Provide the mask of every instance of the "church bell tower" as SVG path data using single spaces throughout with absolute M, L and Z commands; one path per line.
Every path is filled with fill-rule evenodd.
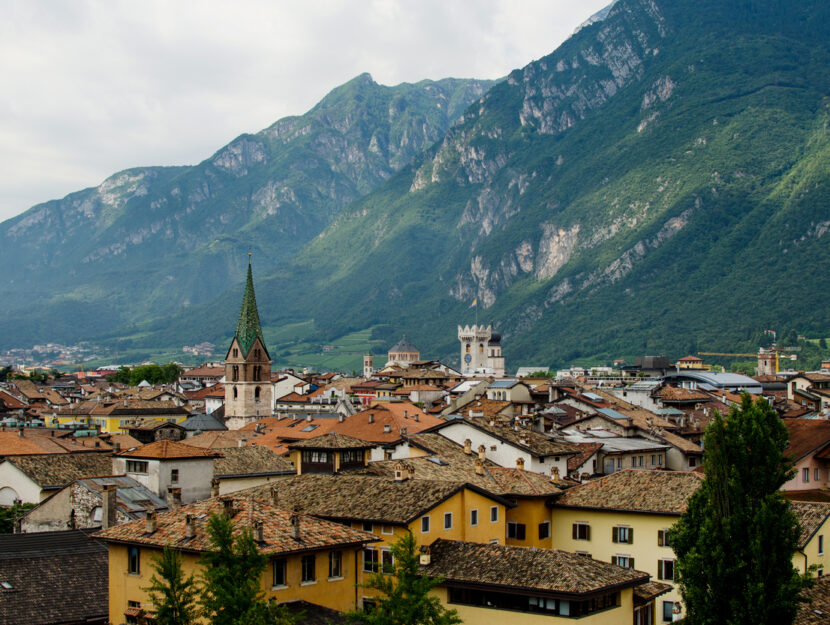
M 272 415 L 271 360 L 264 342 L 254 291 L 250 253 L 246 284 L 235 334 L 225 358 L 225 425 L 232 430 Z

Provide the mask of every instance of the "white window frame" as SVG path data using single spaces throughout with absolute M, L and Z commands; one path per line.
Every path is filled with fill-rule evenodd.
M 479 525 L 478 524 L 478 509 L 472 509 L 470 512 L 470 525 L 474 527 Z

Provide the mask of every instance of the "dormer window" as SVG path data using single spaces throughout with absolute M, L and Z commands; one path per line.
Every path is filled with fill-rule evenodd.
M 232 354 L 234 358 L 238 357 L 239 353 L 238 348 L 234 348 L 233 350 L 233 354 Z

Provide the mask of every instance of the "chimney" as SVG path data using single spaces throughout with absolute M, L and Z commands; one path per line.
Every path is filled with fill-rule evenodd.
M 300 535 L 300 515 L 296 509 L 290 517 L 290 533 L 292 538 L 297 541 L 301 540 Z
M 187 514 L 185 517 L 185 538 L 189 539 L 195 537 L 195 517 L 191 514 Z
M 182 506 L 182 501 L 181 488 L 175 487 L 168 487 L 167 492 L 167 505 L 170 510 L 177 508 Z
M 310 415 L 307 415 L 306 420 L 307 422 L 311 422 L 312 420 L 312 415 L 308 414 Z
M 408 428 L 404 427 L 400 429 L 400 433 L 402 437 L 405 437 L 407 434 L 407 429 Z
M 525 461 L 522 457 L 518 457 L 516 460 L 516 468 L 520 470 L 523 470 L 525 465 Z
M 394 466 L 394 480 L 397 482 L 401 482 L 406 480 L 408 476 L 405 475 L 406 467 L 402 462 L 397 462 Z
M 260 544 L 264 542 L 263 522 L 261 520 L 257 520 L 253 522 L 253 528 L 254 538 L 256 542 Z
M 391 425 L 389 424 L 384 424 L 383 429 L 384 433 L 390 433 L 391 431 Z
M 409 464 L 406 468 L 407 475 L 409 479 L 414 479 L 415 471 L 414 466 L 410 465 Z
M 475 463 L 475 471 L 476 475 L 483 475 L 484 473 L 484 466 L 483 462 L 480 458 L 476 458 Z
M 489 425 L 492 427 L 493 426 L 495 426 L 495 421 L 492 417 L 489 421 Z
M 211 497 L 218 497 L 220 493 L 220 482 L 218 478 L 211 478 Z
M 430 547 L 425 545 L 420 547 L 420 551 L 419 562 L 421 566 L 428 566 L 431 562 Z
M 407 419 L 408 417 L 408 415 L 407 410 L 404 410 L 404 419 Z
M 414 420 L 417 422 L 419 422 L 419 413 L 416 412 L 414 415 Z
M 102 529 L 107 529 L 116 525 L 116 505 L 117 489 L 115 484 L 104 484 L 102 491 Z
M 239 439 L 238 440 L 238 447 L 241 448 L 246 446 L 247 441 L 245 438 L 241 438 Z
M 484 445 L 479 445 L 478 450 L 478 457 L 483 463 L 486 457 L 486 449 Z
M 279 505 L 279 496 L 277 486 L 276 488 L 275 486 L 270 489 L 270 493 L 271 503 L 275 506 Z
M 156 514 L 155 510 L 147 510 L 145 520 L 145 534 L 151 534 L 155 532 L 157 527 L 156 520 Z
M 464 440 L 464 453 L 467 455 L 471 455 L 472 453 L 472 442 L 469 438 Z
M 338 421 L 339 423 L 343 423 L 345 419 L 344 415 L 340 414 L 338 416 Z
M 551 468 L 551 482 L 558 483 L 560 479 L 558 466 L 557 468 L 555 466 Z
M 19 427 L 18 435 L 20 438 L 24 438 L 24 427 L 22 426 Z
M 223 511 L 225 516 L 232 518 L 234 514 L 233 503 L 233 498 L 227 498 L 222 500 L 223 506 Z
M 374 423 L 374 415 L 373 413 L 369 413 L 368 418 L 368 423 L 370 424 Z
M 113 453 L 118 453 L 121 451 L 121 447 L 119 442 L 113 442 L 112 445 L 112 449 Z

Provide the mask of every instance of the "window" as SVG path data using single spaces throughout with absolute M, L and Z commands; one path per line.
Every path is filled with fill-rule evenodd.
M 128 549 L 128 574 L 139 575 L 140 573 L 140 552 L 139 548 L 131 545 Z
M 658 466 L 662 466 L 663 464 L 663 458 L 662 454 L 658 454 L 657 457 L 657 462 Z
M 327 464 L 331 462 L 331 457 L 329 452 L 323 451 L 316 451 L 306 450 L 302 452 L 302 463 L 323 464 Z
M 611 563 L 622 567 L 631 569 L 635 568 L 634 562 L 634 558 L 627 555 L 616 555 L 611 558 Z
M 809 483 L 810 479 L 810 475 L 809 468 L 803 468 L 802 473 L 802 481 L 805 483 Z
M 572 530 L 572 535 L 573 539 L 578 540 L 590 540 L 590 528 L 588 523 L 583 522 L 573 523 Z
M 138 601 L 127 600 L 128 614 L 125 614 L 125 625 L 138 625 L 138 617 L 134 615 L 135 611 L 141 610 L 141 603 Z
M 177 469 L 172 469 L 171 472 L 170 479 L 171 483 L 178 483 L 179 479 L 179 470 Z
M 370 522 L 363 522 L 362 525 L 362 529 L 367 532 L 373 532 L 373 524 Z
M 430 529 L 430 518 L 429 516 L 425 516 L 421 518 L 421 532 L 424 533 L 429 533 Z
M 819 535 L 818 538 L 818 555 L 823 555 L 824 553 L 824 535 Z
M 658 579 L 661 580 L 674 581 L 674 559 L 662 559 L 658 561 Z
M 625 526 L 616 526 L 612 528 L 612 542 L 616 543 L 633 544 L 633 528 Z
M 478 511 L 477 509 L 473 509 L 470 513 L 470 525 L 473 526 L 477 526 L 478 524 Z
M 338 578 L 342 577 L 342 551 L 333 551 L 329 553 L 329 578 Z
M 239 377 L 239 367 L 235 364 L 232 368 L 232 381 L 238 381 Z
M 256 388 L 255 386 L 254 397 L 257 399 L 259 399 L 261 394 L 261 389 L 258 385 Z
M 491 522 L 497 522 L 498 520 L 498 506 L 492 506 L 490 509 L 490 518 Z
M 316 581 L 316 577 L 315 566 L 316 556 L 312 554 L 313 555 L 307 555 L 302 557 L 301 566 L 302 564 L 302 577 L 301 579 L 302 583 L 310 583 Z
M 379 571 L 379 555 L 377 550 L 373 548 L 367 548 L 363 550 L 363 571 L 375 573 Z
M 234 348 L 233 351 L 233 356 L 234 358 L 238 357 L 239 353 L 238 348 Z
M 273 574 L 272 587 L 282 587 L 287 586 L 286 567 L 287 561 L 283 558 L 273 560 L 272 565 L 272 572 Z
M 524 540 L 526 536 L 526 528 L 525 524 L 521 524 L 514 521 L 508 521 L 507 526 L 507 537 L 513 539 L 520 540 Z
M 658 530 L 658 546 L 669 547 L 671 546 L 670 533 L 669 529 Z
M 689 463 L 688 463 L 690 468 L 694 468 L 696 465 L 696 458 L 694 457 L 690 457 L 689 459 Z
M 550 521 L 546 521 L 538 524 L 538 536 L 541 541 L 550 537 Z
M 126 469 L 128 473 L 142 473 L 146 474 L 148 471 L 148 462 L 144 461 L 138 461 L 128 460 Z
M 385 574 L 390 574 L 394 573 L 394 560 L 393 555 L 390 549 L 385 548 L 381 550 L 381 571 Z
M 393 534 L 393 527 L 390 525 L 383 524 L 381 528 L 381 533 L 389 535 Z
M 673 622 L 674 601 L 663 601 L 663 611 L 662 618 L 663 622 Z
M 622 469 L 622 458 L 621 456 L 617 458 L 617 469 L 620 470 Z
M 656 465 L 656 457 L 655 455 L 651 455 L 651 465 L 654 466 Z
M 236 399 L 238 398 L 238 390 L 236 386 L 234 386 L 233 389 L 233 398 Z
M 820 479 L 820 470 L 819 468 L 815 468 L 814 471 L 814 481 L 818 482 Z
M 443 518 L 444 522 L 443 524 L 444 528 L 444 530 L 447 530 L 452 529 L 453 521 L 453 516 L 451 512 L 447 513 L 445 513 Z
M 576 554 L 581 556 L 590 558 L 591 556 L 592 555 L 588 552 L 584 551 L 575 551 Z

